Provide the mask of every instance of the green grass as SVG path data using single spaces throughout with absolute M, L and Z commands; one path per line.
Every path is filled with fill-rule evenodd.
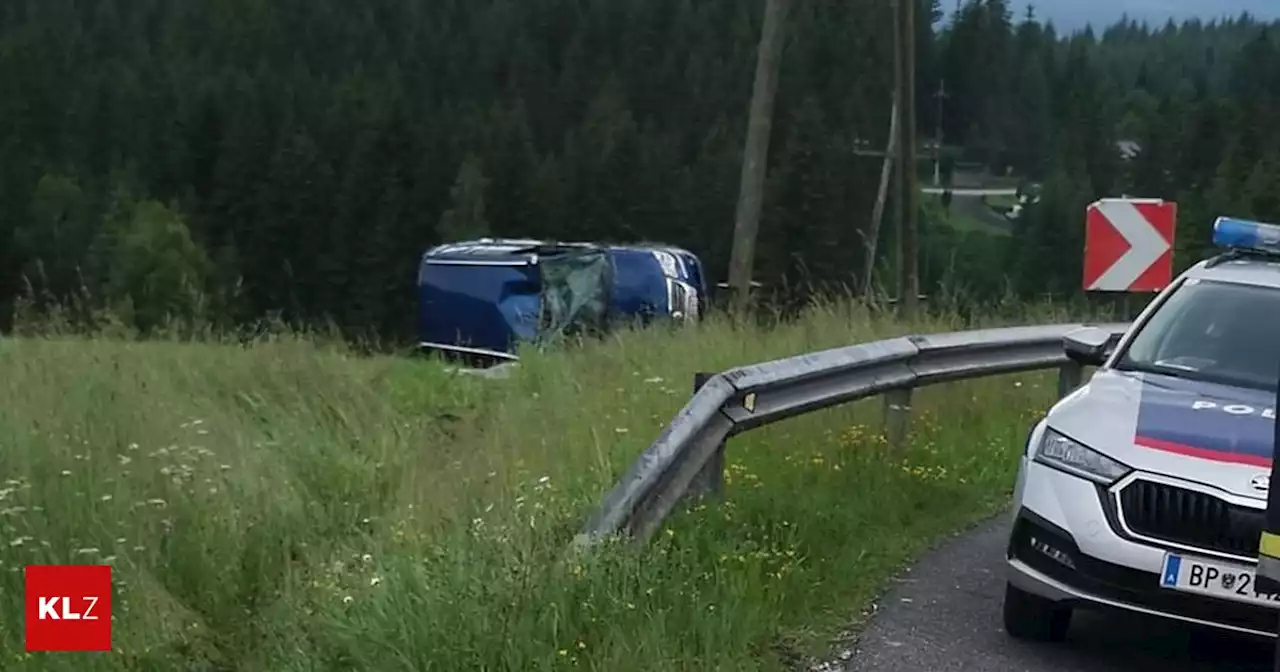
M 1007 231 L 995 227 L 969 214 L 962 212 L 953 212 L 942 219 L 944 224 L 958 231 L 980 233 L 1003 237 L 1010 235 Z
M 678 514 L 647 549 L 612 545 L 586 555 L 565 554 L 570 541 L 605 491 L 688 398 L 691 374 L 905 333 L 955 330 L 964 325 L 942 317 L 908 325 L 849 307 L 826 307 L 780 329 L 736 329 L 719 319 L 687 330 L 627 333 L 571 352 L 529 355 L 508 381 L 459 376 L 432 362 L 366 357 L 290 339 L 254 346 L 61 339 L 0 340 L 0 653 L 11 670 L 371 670 L 775 670 L 802 656 L 828 652 L 831 637 L 855 624 L 891 575 L 939 536 L 998 510 L 1006 501 L 1028 425 L 1054 398 L 1049 374 L 1007 377 L 923 390 L 917 394 L 911 446 L 893 453 L 880 440 L 880 401 L 873 400 L 798 418 L 735 438 L 729 445 L 726 502 Z M 115 654 L 22 654 L 22 564 L 103 561 L 115 567 Z M 1038 313 L 1014 321 L 1024 323 L 1066 318 Z

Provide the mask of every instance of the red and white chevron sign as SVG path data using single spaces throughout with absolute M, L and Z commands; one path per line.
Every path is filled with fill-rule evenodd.
M 1088 291 L 1134 292 L 1157 292 L 1169 285 L 1173 276 L 1172 252 L 1174 240 L 1177 204 L 1157 199 L 1103 199 L 1092 204 L 1087 208 L 1086 235 L 1083 269 L 1083 288 Z

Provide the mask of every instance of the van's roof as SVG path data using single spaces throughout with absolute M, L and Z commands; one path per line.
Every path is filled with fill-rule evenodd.
M 449 243 L 432 248 L 425 253 L 424 260 L 448 262 L 482 262 L 508 264 L 523 264 L 534 263 L 537 257 L 560 254 L 571 250 L 592 249 L 602 249 L 598 246 L 588 243 L 566 243 L 552 242 L 530 239 L 481 239 L 472 241 Z
M 560 254 L 571 250 L 590 249 L 624 251 L 642 253 L 658 251 L 689 257 L 694 255 L 684 248 L 658 243 L 633 243 L 629 244 L 549 241 L 534 239 L 499 239 L 483 238 L 474 240 L 443 244 L 430 249 L 424 255 L 424 261 L 517 264 L 535 263 L 536 257 Z

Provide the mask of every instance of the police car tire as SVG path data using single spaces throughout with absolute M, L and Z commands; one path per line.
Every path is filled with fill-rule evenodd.
M 1003 625 L 1006 632 L 1015 639 L 1048 642 L 1060 642 L 1065 640 L 1072 616 L 1072 608 L 1058 605 L 1052 601 L 1027 592 L 1007 583 L 1003 603 Z

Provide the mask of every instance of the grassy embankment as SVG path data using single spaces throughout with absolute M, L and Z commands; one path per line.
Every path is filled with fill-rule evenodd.
M 937 319 L 910 325 L 832 307 L 784 328 L 743 333 L 715 321 L 677 335 L 656 331 L 629 333 L 575 352 L 530 356 L 511 380 L 493 381 L 453 375 L 434 363 L 386 358 L 365 359 L 294 340 L 251 347 L 44 338 L 0 341 L 0 650 L 13 670 L 516 670 L 591 669 L 625 671 L 780 669 L 796 653 L 822 654 L 900 566 L 941 534 L 995 511 L 1005 502 L 1027 425 L 1054 398 L 1051 375 L 1000 378 L 927 390 L 917 395 L 913 441 L 905 452 L 890 455 L 878 437 L 880 404 L 872 401 L 781 423 L 731 441 L 726 503 L 679 516 L 643 554 L 612 547 L 592 556 L 562 562 L 567 544 L 600 496 L 688 398 L 691 374 L 903 333 L 955 330 L 960 324 Z M 22 564 L 105 561 L 114 565 L 117 587 L 114 655 L 22 654 Z

